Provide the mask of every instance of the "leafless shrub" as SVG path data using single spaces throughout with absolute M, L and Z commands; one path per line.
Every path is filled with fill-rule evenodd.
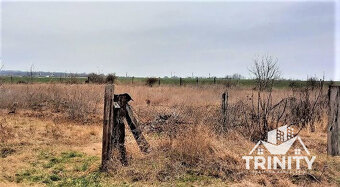
M 299 124 L 303 127 L 307 127 L 309 124 L 311 132 L 315 132 L 315 123 L 321 120 L 321 117 L 325 110 L 327 103 L 327 98 L 325 93 L 323 89 L 324 81 L 322 80 L 316 82 L 313 82 L 317 79 L 311 79 L 309 84 L 306 85 L 306 87 L 302 88 L 294 93 L 296 99 L 290 108 L 290 110 L 292 117 L 292 123 Z
M 254 66 L 249 70 L 255 77 L 257 88 L 261 91 L 265 90 L 266 89 L 271 89 L 275 80 L 279 78 L 279 69 L 277 64 L 278 60 L 278 59 L 271 56 L 266 55 L 264 56 L 255 58 L 254 61 Z
M 99 111 L 97 109 L 97 105 L 98 107 L 100 100 L 101 102 L 101 97 L 98 97 L 98 93 L 94 90 L 81 90 L 80 88 L 76 88 L 74 89 L 70 89 L 65 98 L 64 96 L 63 105 L 65 110 L 68 116 L 71 120 L 74 120 L 79 121 L 85 123 L 92 119 Z
M 102 98 L 101 92 L 99 92 L 94 88 L 88 85 L 83 85 L 45 84 L 30 84 L 28 85 L 4 85 L 0 90 L 0 108 L 5 109 L 12 109 L 15 102 L 15 110 L 28 109 L 48 113 L 54 112 L 65 114 L 69 119 L 85 123 L 95 119 L 93 116 L 97 115 L 102 110 L 97 110 Z
M 78 93 L 74 93 L 76 94 L 71 94 L 66 101 L 65 105 L 66 107 L 66 112 L 68 116 L 71 120 L 79 120 L 85 122 L 91 117 L 91 113 L 93 110 L 89 107 L 86 99 L 88 98 L 83 96 L 85 96 Z
M 270 125 L 274 118 L 273 112 L 276 107 L 280 103 L 274 104 L 272 100 L 272 89 L 274 82 L 279 76 L 279 71 L 277 63 L 278 59 L 275 59 L 271 56 L 262 56 L 261 58 L 257 57 L 254 61 L 254 66 L 249 71 L 255 76 L 256 82 L 257 93 L 255 95 L 253 92 L 250 98 L 251 102 L 251 107 L 249 111 L 244 113 L 248 115 L 245 122 L 246 122 L 247 126 L 254 130 L 251 133 L 251 140 L 266 139 L 266 133 L 270 129 Z

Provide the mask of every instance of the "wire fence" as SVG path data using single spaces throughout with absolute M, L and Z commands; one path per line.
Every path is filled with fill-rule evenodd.
M 150 105 L 148 106 L 142 105 L 132 107 L 142 128 L 147 132 L 164 132 L 173 130 L 180 126 L 191 125 L 195 125 L 199 124 L 216 126 L 220 124 L 222 119 L 221 110 L 220 106 L 216 105 L 198 106 L 176 105 L 178 106 L 156 105 Z

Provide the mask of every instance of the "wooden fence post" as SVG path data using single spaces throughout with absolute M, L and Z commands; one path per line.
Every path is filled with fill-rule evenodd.
M 196 84 L 198 87 L 198 81 L 199 83 L 198 78 L 198 77 L 196 77 Z
M 180 82 L 180 86 L 182 86 L 182 80 L 181 76 L 179 80 Z
M 103 129 L 102 150 L 102 157 L 101 170 L 103 171 L 107 171 L 108 169 L 108 165 L 110 158 L 111 160 L 112 152 L 112 139 L 111 141 L 112 132 L 114 124 L 114 104 L 113 100 L 114 92 L 114 85 L 108 85 L 105 87 L 104 102 L 104 110 Z
M 144 137 L 140 129 L 134 116 L 131 108 L 128 102 L 132 100 L 128 93 L 116 95 L 114 93 L 114 85 L 113 84 L 105 86 L 104 105 L 103 135 L 102 150 L 102 156 L 101 171 L 108 171 L 108 167 L 111 159 L 112 159 L 114 151 L 112 150 L 118 150 L 120 154 L 120 161 L 125 167 L 128 163 L 126 155 L 125 140 L 125 130 L 124 119 L 125 117 L 134 137 L 136 140 L 142 152 L 147 153 L 150 151 L 150 146 Z
M 150 152 L 150 146 L 149 144 L 144 137 L 141 130 L 138 125 L 138 123 L 136 119 L 133 114 L 133 112 L 129 104 L 127 104 L 126 107 L 126 120 L 134 137 L 136 141 L 139 146 L 139 147 L 142 152 L 146 153 Z
M 223 130 L 226 130 L 227 117 L 228 103 L 228 92 L 224 92 L 222 95 L 222 102 L 221 106 L 222 110 L 221 109 L 222 113 L 222 118 L 223 118 L 222 120 Z
M 120 157 L 119 155 L 119 159 L 123 166 L 128 164 L 126 156 L 125 139 L 125 124 L 124 126 L 125 109 L 127 102 L 131 99 L 129 95 L 127 94 L 120 94 L 118 95 L 114 95 L 114 100 L 113 98 L 114 104 L 114 117 L 113 122 L 114 120 L 111 139 L 112 145 L 114 149 L 119 151 Z
M 214 77 L 214 84 L 216 84 L 216 77 Z
M 158 84 L 159 86 L 161 82 L 160 81 L 160 76 L 158 79 Z
M 133 85 L 134 81 L 134 75 L 131 79 L 131 82 Z
M 329 114 L 328 119 L 327 138 L 327 151 L 328 155 L 336 156 L 340 156 L 340 86 L 329 86 L 328 97 L 329 95 Z

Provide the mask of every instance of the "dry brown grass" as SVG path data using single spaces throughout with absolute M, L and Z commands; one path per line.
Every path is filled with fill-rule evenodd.
M 306 128 L 300 134 L 311 152 L 317 155 L 315 166 L 311 172 L 319 181 L 313 180 L 305 176 L 301 176 L 268 174 L 254 175 L 245 171 L 244 162 L 241 157 L 249 152 L 255 144 L 237 130 L 230 130 L 224 135 L 216 134 L 214 127 L 208 121 L 204 121 L 205 112 L 220 107 L 220 97 L 225 88 L 218 86 L 195 87 L 157 86 L 153 87 L 120 85 L 116 86 L 116 93 L 129 93 L 135 101 L 131 103 L 139 117 L 144 117 L 152 121 L 160 113 L 152 113 L 155 108 L 165 106 L 172 111 L 178 108 L 182 109 L 188 116 L 197 118 L 194 124 L 185 124 L 178 126 L 169 126 L 168 129 L 172 136 L 154 131 L 144 133 L 152 148 L 152 153 L 145 155 L 141 153 L 131 133 L 128 130 L 126 141 L 129 163 L 129 167 L 122 167 L 117 160 L 113 161 L 111 173 L 107 175 L 98 172 L 100 163 L 102 130 L 101 124 L 103 89 L 103 85 L 73 85 L 51 84 L 35 84 L 31 85 L 3 85 L 0 89 L 0 106 L 1 110 L 0 125 L 0 149 L 6 151 L 4 158 L 0 158 L 0 184 L 13 185 L 19 184 L 48 185 L 89 185 L 137 185 L 166 186 L 170 185 L 219 186 L 231 185 L 240 186 L 292 186 L 297 185 L 320 186 L 339 185 L 340 161 L 338 157 L 327 157 L 326 152 L 326 138 L 325 129 L 327 121 L 326 116 L 316 126 L 316 133 L 310 133 Z M 241 100 L 247 101 L 253 91 L 245 88 L 234 88 L 229 91 L 231 105 Z M 273 94 L 276 101 L 293 93 L 288 90 L 274 90 Z M 7 114 L 10 106 L 16 102 L 18 110 L 15 114 Z M 55 175 L 61 178 L 55 179 Z

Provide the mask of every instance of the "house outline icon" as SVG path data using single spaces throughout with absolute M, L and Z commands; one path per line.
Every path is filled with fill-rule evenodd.
M 286 125 L 284 125 L 267 133 L 267 138 L 268 142 L 262 140 L 258 141 L 258 142 L 250 152 L 250 156 L 260 145 L 262 145 L 268 150 L 270 154 L 275 155 L 285 155 L 290 149 L 294 142 L 298 141 L 302 146 L 307 155 L 310 155 L 310 153 L 306 147 L 302 140 L 299 136 L 294 136 L 293 133 L 293 128 L 289 127 Z

